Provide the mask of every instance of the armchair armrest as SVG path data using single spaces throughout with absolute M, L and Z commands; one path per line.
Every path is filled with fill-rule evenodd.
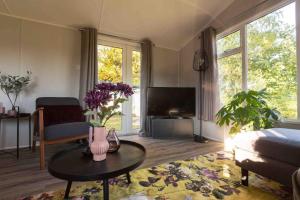
M 44 139 L 44 108 L 42 107 L 37 108 L 33 113 L 34 123 L 34 131 L 35 137 L 38 137 L 39 136 L 40 141 L 43 141 Z

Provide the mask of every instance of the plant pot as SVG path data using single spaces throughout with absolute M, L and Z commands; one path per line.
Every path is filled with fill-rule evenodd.
M 17 111 L 14 109 L 10 110 L 8 110 L 7 114 L 9 115 L 7 116 L 12 116 L 13 117 L 17 116 Z
M 5 107 L 1 107 L 0 110 L 0 115 L 3 114 L 5 114 Z
M 107 132 L 105 127 L 95 127 L 92 129 L 93 133 L 93 141 L 91 144 L 91 151 L 93 154 L 93 160 L 96 161 L 101 161 L 106 159 L 106 155 L 109 148 L 109 144 L 106 138 L 107 138 Z

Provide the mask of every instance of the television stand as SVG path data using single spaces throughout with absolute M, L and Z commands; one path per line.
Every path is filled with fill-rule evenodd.
M 153 138 L 161 139 L 166 138 L 193 138 L 194 128 L 193 118 L 176 117 L 172 116 L 174 117 L 150 117 L 150 131 Z

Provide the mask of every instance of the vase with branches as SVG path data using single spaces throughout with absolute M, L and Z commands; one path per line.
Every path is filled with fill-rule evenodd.
M 27 71 L 25 76 L 15 75 L 11 75 L 1 74 L 1 71 L 0 74 L 0 87 L 1 89 L 8 98 L 10 103 L 11 103 L 12 109 L 12 111 L 15 111 L 16 105 L 17 100 L 20 94 L 25 87 L 30 83 L 31 79 L 31 72 L 29 71 Z

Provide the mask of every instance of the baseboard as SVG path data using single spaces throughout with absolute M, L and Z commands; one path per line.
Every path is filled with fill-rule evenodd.
M 0 148 L 0 152 L 2 150 L 8 150 L 15 149 L 18 147 L 16 146 L 11 146 L 9 147 L 4 147 Z M 19 148 L 29 148 L 29 145 L 20 145 Z
M 203 135 L 203 137 L 204 137 L 208 139 L 213 141 L 225 143 L 223 142 L 225 141 L 211 137 Z
M 15 149 L 18 147 L 16 146 L 11 146 L 9 147 L 4 147 L 0 148 L 0 152 L 2 150 L 8 150 Z M 29 148 L 29 145 L 20 145 L 19 147 L 20 149 L 23 148 Z M 39 146 L 39 142 L 38 143 L 37 141 L 36 146 Z

